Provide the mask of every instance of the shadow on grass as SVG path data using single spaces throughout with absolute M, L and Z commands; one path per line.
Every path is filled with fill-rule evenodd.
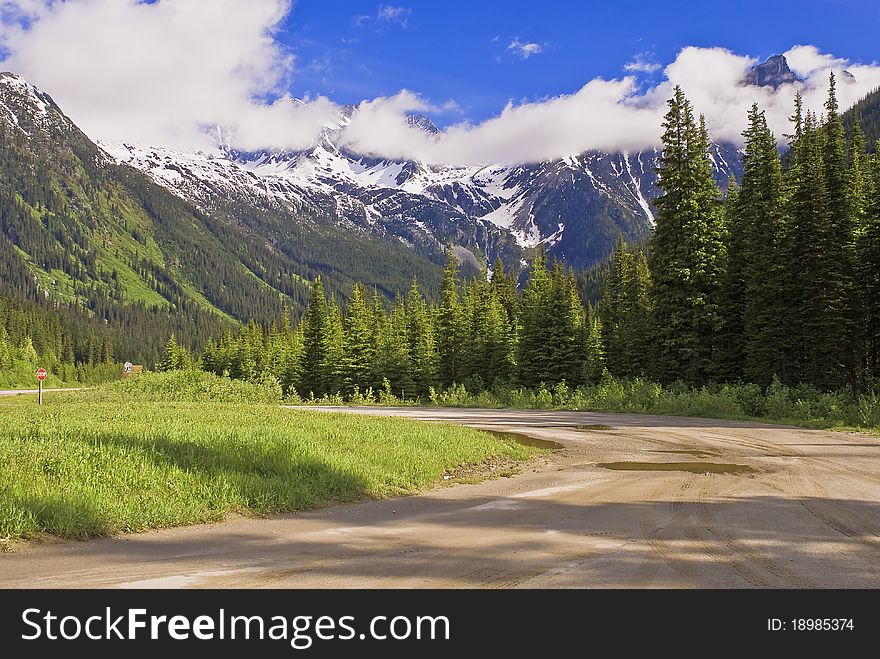
M 92 503 L 79 499 L 66 499 L 60 494 L 56 496 L 35 496 L 24 498 L 20 497 L 4 501 L 0 507 L 0 537 L 26 537 L 45 532 L 64 537 L 83 539 L 94 536 L 106 535 L 112 530 L 111 522 Z
M 109 434 L 99 438 L 99 443 L 127 450 L 134 449 L 158 466 L 173 466 L 201 477 L 208 484 L 221 479 L 232 488 L 249 509 L 259 513 L 300 510 L 331 502 L 350 502 L 364 498 L 368 493 L 368 486 L 365 480 L 354 474 L 312 457 L 285 450 L 268 448 L 262 445 L 239 442 L 213 447 L 198 442 L 182 441 L 159 435 L 149 439 L 123 434 Z
M 368 484 L 363 478 L 313 457 L 263 446 L 234 443 L 213 447 L 194 442 L 177 440 L 161 435 L 147 439 L 128 434 L 105 434 L 98 439 L 98 443 L 147 461 L 161 468 L 154 480 L 149 481 L 145 490 L 133 485 L 125 491 L 97 494 L 92 501 L 87 497 L 65 493 L 61 484 L 51 496 L 0 498 L 0 537 L 27 537 L 42 533 L 81 539 L 137 529 L 201 522 L 220 517 L 229 512 L 251 512 L 259 515 L 306 510 L 323 505 L 361 501 L 369 495 Z M 196 483 L 188 482 L 179 495 L 179 502 L 170 497 L 161 502 L 147 501 L 152 492 L 165 486 L 162 470 L 176 468 L 195 476 Z M 107 497 L 128 497 L 128 511 L 133 506 L 150 507 L 150 512 L 142 517 L 128 514 Z

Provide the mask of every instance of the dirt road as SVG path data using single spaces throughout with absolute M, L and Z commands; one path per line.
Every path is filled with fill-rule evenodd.
M 880 587 L 880 438 L 744 423 L 681 418 L 561 412 L 407 409 L 365 411 L 453 422 L 560 442 L 564 448 L 527 466 L 521 475 L 470 485 L 437 488 L 420 496 L 344 506 L 266 520 L 238 519 L 215 525 L 166 530 L 97 541 L 30 547 L 0 557 L 0 587 L 486 587 Z
M 32 390 L 0 390 L 0 397 L 7 397 L 12 396 L 33 394 L 34 395 L 38 394 L 37 388 Z M 44 393 L 59 392 L 64 392 L 79 391 L 79 388 L 72 388 L 50 389 L 44 389 Z

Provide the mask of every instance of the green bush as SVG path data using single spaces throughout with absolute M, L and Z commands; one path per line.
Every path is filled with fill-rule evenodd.
M 138 376 L 116 382 L 79 394 L 83 399 L 97 401 L 177 402 L 254 403 L 279 403 L 282 399 L 281 385 L 273 378 L 265 377 L 257 381 L 234 380 L 201 371 L 174 371 L 159 373 L 146 372 Z
M 424 404 L 441 407 L 580 410 L 603 412 L 636 413 L 734 419 L 754 419 L 811 425 L 875 428 L 880 426 L 880 395 L 873 393 L 856 396 L 849 392 L 821 392 L 810 386 L 787 387 L 776 378 L 766 390 L 754 384 L 729 384 L 694 387 L 678 382 L 666 387 L 643 378 L 626 379 L 616 378 L 606 372 L 599 383 L 572 388 L 565 381 L 548 386 L 543 384 L 536 389 L 508 386 L 496 381 L 491 390 L 472 391 L 466 384 L 456 384 L 448 388 L 431 388 L 427 399 L 400 400 L 388 391 L 356 393 L 346 398 L 337 393 L 316 400 L 312 395 L 308 400 L 288 399 L 291 404 L 330 405 L 401 405 Z

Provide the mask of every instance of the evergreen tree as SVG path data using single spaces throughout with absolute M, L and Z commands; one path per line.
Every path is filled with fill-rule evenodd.
M 179 345 L 174 334 L 171 334 L 165 346 L 163 357 L 159 365 L 159 370 L 165 372 L 192 369 L 195 365 L 194 361 L 188 350 L 184 347 Z M 35 363 L 37 357 L 29 337 L 22 345 L 20 349 L 20 359 L 29 363 Z
M 286 360 L 282 365 L 278 377 L 282 385 L 283 389 L 286 393 L 292 393 L 296 390 L 297 384 L 302 381 L 302 361 L 304 349 L 304 338 L 302 326 L 298 326 L 287 334 L 289 341 L 285 352 Z
M 485 349 L 486 337 L 479 336 L 479 330 L 485 316 L 483 286 L 478 278 L 473 277 L 464 288 L 462 307 L 462 329 L 463 341 L 460 345 L 462 354 L 461 367 L 459 374 L 459 381 L 467 383 L 469 387 L 479 389 L 485 385 L 485 377 L 489 367 L 489 359 Z
M 350 394 L 356 388 L 362 393 L 376 381 L 374 376 L 377 350 L 376 329 L 378 323 L 385 320 L 382 311 L 377 318 L 371 310 L 366 289 L 362 284 L 357 284 L 349 301 L 344 323 L 344 339 L 342 343 L 342 352 L 338 365 L 345 393 Z
M 868 343 L 865 320 L 866 316 L 864 289 L 865 276 L 864 265 L 864 237 L 867 229 L 868 215 L 872 185 L 870 160 L 866 152 L 866 144 L 858 112 L 852 121 L 848 146 L 849 177 L 848 200 L 853 230 L 853 273 L 852 309 L 857 321 L 853 329 L 853 341 L 855 345 L 854 363 L 854 373 L 857 383 L 861 384 L 867 375 L 866 366 Z
M 785 358 L 785 337 L 782 333 L 783 320 L 779 312 L 786 293 L 783 287 L 783 270 L 791 266 L 782 258 L 783 224 L 783 188 L 781 163 L 776 142 L 768 126 L 764 115 L 755 103 L 749 112 L 747 129 L 743 134 L 746 140 L 742 184 L 731 214 L 730 243 L 725 288 L 725 302 L 736 306 L 725 310 L 725 318 L 732 326 L 724 333 L 726 338 L 735 340 L 731 333 L 741 330 L 741 340 L 731 354 L 726 355 L 729 364 L 740 358 L 745 380 L 768 387 L 775 375 L 789 381 Z
M 712 370 L 715 346 L 720 324 L 719 295 L 725 255 L 723 225 L 718 201 L 720 194 L 714 182 L 708 155 L 708 135 L 703 119 L 698 125 L 694 118 L 692 108 L 680 88 L 676 88 L 664 121 L 663 150 L 658 171 L 658 185 L 665 193 L 654 202 L 659 211 L 651 245 L 652 298 L 658 342 L 658 356 L 655 367 L 657 379 L 667 382 L 681 378 L 694 383 L 706 383 Z
M 828 277 L 830 255 L 824 247 L 832 241 L 830 225 L 828 221 L 821 137 L 815 117 L 808 111 L 803 118 L 800 136 L 793 145 L 794 164 L 790 172 L 791 186 L 787 239 L 790 267 L 786 279 L 789 304 L 785 305 L 786 316 L 792 320 L 787 326 L 792 333 L 789 362 L 795 382 L 827 383 L 829 375 L 824 351 L 827 332 L 831 329 L 827 316 L 828 302 L 831 286 Z
M 434 323 L 428 308 L 415 280 L 414 279 L 406 301 L 406 311 L 407 333 L 411 373 L 416 393 L 421 396 L 428 395 L 429 389 L 437 384 L 438 370 L 438 356 L 434 333 Z
M 345 331 L 342 312 L 335 298 L 332 298 L 328 306 L 326 329 L 323 342 L 323 361 L 321 367 L 321 387 L 323 392 L 331 394 L 341 393 L 346 387 L 344 362 L 345 358 Z
M 867 375 L 875 380 L 880 378 L 880 141 L 878 147 L 871 159 L 869 180 L 871 184 L 866 191 L 865 217 L 859 239 L 860 283 L 859 291 L 862 313 L 862 330 L 864 334 L 864 343 L 865 355 L 864 364 Z
M 515 329 L 517 325 L 517 321 L 519 313 L 519 295 L 517 289 L 517 278 L 511 273 L 506 273 L 503 263 L 499 257 L 493 265 L 491 284 L 494 296 L 502 305 L 507 315 L 509 328 Z
M 439 379 L 445 387 L 462 380 L 467 337 L 463 310 L 458 287 L 459 262 L 451 248 L 448 252 L 446 267 L 444 271 L 441 292 L 441 300 L 437 320 L 437 344 L 439 360 Z
M 653 322 L 650 295 L 650 274 L 647 258 L 644 252 L 640 250 L 630 256 L 628 273 L 625 279 L 624 297 L 625 301 L 622 319 L 621 335 L 626 351 L 626 362 L 627 368 L 624 375 L 631 377 L 644 376 L 647 372 L 652 359 L 653 351 L 652 337 L 653 331 Z M 604 331 L 603 325 L 600 321 L 597 329 Z
M 719 379 L 730 382 L 741 380 L 743 376 L 743 363 L 745 348 L 743 329 L 745 306 L 744 240 L 745 236 L 739 224 L 739 187 L 732 176 L 728 186 L 727 196 L 723 207 L 724 223 L 727 230 L 726 262 L 721 294 L 721 328 L 719 333 L 715 372 Z
M 523 293 L 521 315 L 521 329 L 518 347 L 519 351 L 518 359 L 519 379 L 525 386 L 534 387 L 541 383 L 554 383 L 556 369 L 553 360 L 551 342 L 553 338 L 550 315 L 550 303 L 552 291 L 552 283 L 547 267 L 546 255 L 540 250 L 533 259 L 530 268 L 529 278 Z
M 621 236 L 609 263 L 602 294 L 597 310 L 601 323 L 606 363 L 609 372 L 620 377 L 632 377 L 645 374 L 650 362 L 652 325 L 650 302 L 650 276 L 646 255 L 641 251 L 629 252 Z
M 386 380 L 393 393 L 402 398 L 415 397 L 415 386 L 411 374 L 406 311 L 404 301 L 398 297 L 389 316 L 384 313 L 377 295 L 373 314 L 376 321 L 376 367 L 374 377 L 374 389 L 382 389 Z
M 498 298 L 498 289 L 486 283 L 474 280 L 469 288 L 469 295 L 474 301 L 472 305 L 473 310 L 471 324 L 470 362 L 474 368 L 473 374 L 478 377 L 487 386 L 493 384 L 496 380 L 507 382 L 511 377 L 514 364 L 512 336 L 507 312 L 502 302 Z
M 828 230 L 823 236 L 823 248 L 826 252 L 825 289 L 823 314 L 824 340 L 823 367 L 814 382 L 823 388 L 835 388 L 846 384 L 855 387 L 855 302 L 854 297 L 855 269 L 854 222 L 846 157 L 845 131 L 836 96 L 835 76 L 831 72 L 828 99 L 826 103 L 826 119 L 822 132 L 823 156 Z
M 630 272 L 631 255 L 627 249 L 624 238 L 620 234 L 609 262 L 601 299 L 598 304 L 598 312 L 601 318 L 607 359 L 607 367 L 612 374 L 624 377 L 630 373 L 629 352 L 624 336 L 624 318 L 628 283 L 626 279 Z
M 552 382 L 564 381 L 573 386 L 580 384 L 584 369 L 584 361 L 586 357 L 585 334 L 585 314 L 573 272 L 566 273 L 561 263 L 557 262 L 554 267 L 552 292 L 553 302 L 553 316 L 559 320 L 555 323 L 556 336 L 552 346 L 554 350 L 551 357 L 557 367 Z
M 605 341 L 603 337 L 603 323 L 600 314 L 591 307 L 587 308 L 586 320 L 584 325 L 585 337 L 583 342 L 585 349 L 585 354 L 583 362 L 582 381 L 586 383 L 599 383 L 606 368 Z
M 326 292 L 321 277 L 317 276 L 312 285 L 311 294 L 302 324 L 303 344 L 300 371 L 300 379 L 298 388 L 302 396 L 306 396 L 311 392 L 317 395 L 327 393 L 324 387 L 325 380 L 324 369 L 326 358 L 328 323 Z
M 860 234 L 864 228 L 871 185 L 871 178 L 870 165 L 866 149 L 865 138 L 861 128 L 861 123 L 856 113 L 853 120 L 851 132 L 851 138 L 848 145 L 849 157 L 849 187 L 848 191 L 850 212 L 854 229 L 856 235 Z

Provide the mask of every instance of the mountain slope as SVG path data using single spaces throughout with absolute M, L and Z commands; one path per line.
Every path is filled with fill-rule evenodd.
M 858 114 L 865 137 L 867 147 L 870 152 L 875 152 L 877 148 L 877 144 L 880 139 L 880 88 L 865 97 L 844 114 L 844 119 L 848 132 L 850 131 L 854 117 Z
M 152 362 L 167 334 L 174 330 L 185 342 L 195 345 L 234 320 L 277 318 L 286 304 L 296 310 L 304 306 L 310 280 L 318 273 L 326 274 L 331 289 L 344 296 L 354 281 L 363 281 L 391 296 L 416 276 L 430 288 L 439 283 L 439 267 L 395 239 L 343 228 L 306 209 L 291 208 L 235 197 L 213 199 L 199 207 L 156 184 L 136 169 L 117 162 L 89 140 L 59 109 L 50 97 L 13 74 L 0 74 L 0 280 L 1 294 L 87 313 L 117 333 L 117 345 L 129 344 L 135 358 Z
M 329 216 L 347 230 L 397 239 L 418 253 L 436 262 L 446 245 L 458 245 L 476 268 L 485 267 L 498 256 L 509 266 L 517 267 L 527 250 L 539 246 L 577 269 L 590 268 L 608 255 L 619 233 L 634 241 L 649 235 L 653 222 L 652 198 L 656 197 L 656 151 L 608 154 L 594 151 L 548 162 L 512 166 L 442 167 L 411 161 L 389 160 L 353 153 L 339 146 L 341 132 L 354 109 L 347 109 L 313 148 L 299 152 L 239 153 L 220 144 L 214 153 L 184 153 L 132 144 L 100 144 L 115 159 L 140 169 L 156 182 L 203 209 L 231 200 L 316 216 Z M 712 149 L 718 182 L 725 187 L 730 177 L 740 175 L 740 155 L 734 147 L 719 144 Z M 437 130 L 425 120 L 411 117 L 410 123 L 430 132 Z

